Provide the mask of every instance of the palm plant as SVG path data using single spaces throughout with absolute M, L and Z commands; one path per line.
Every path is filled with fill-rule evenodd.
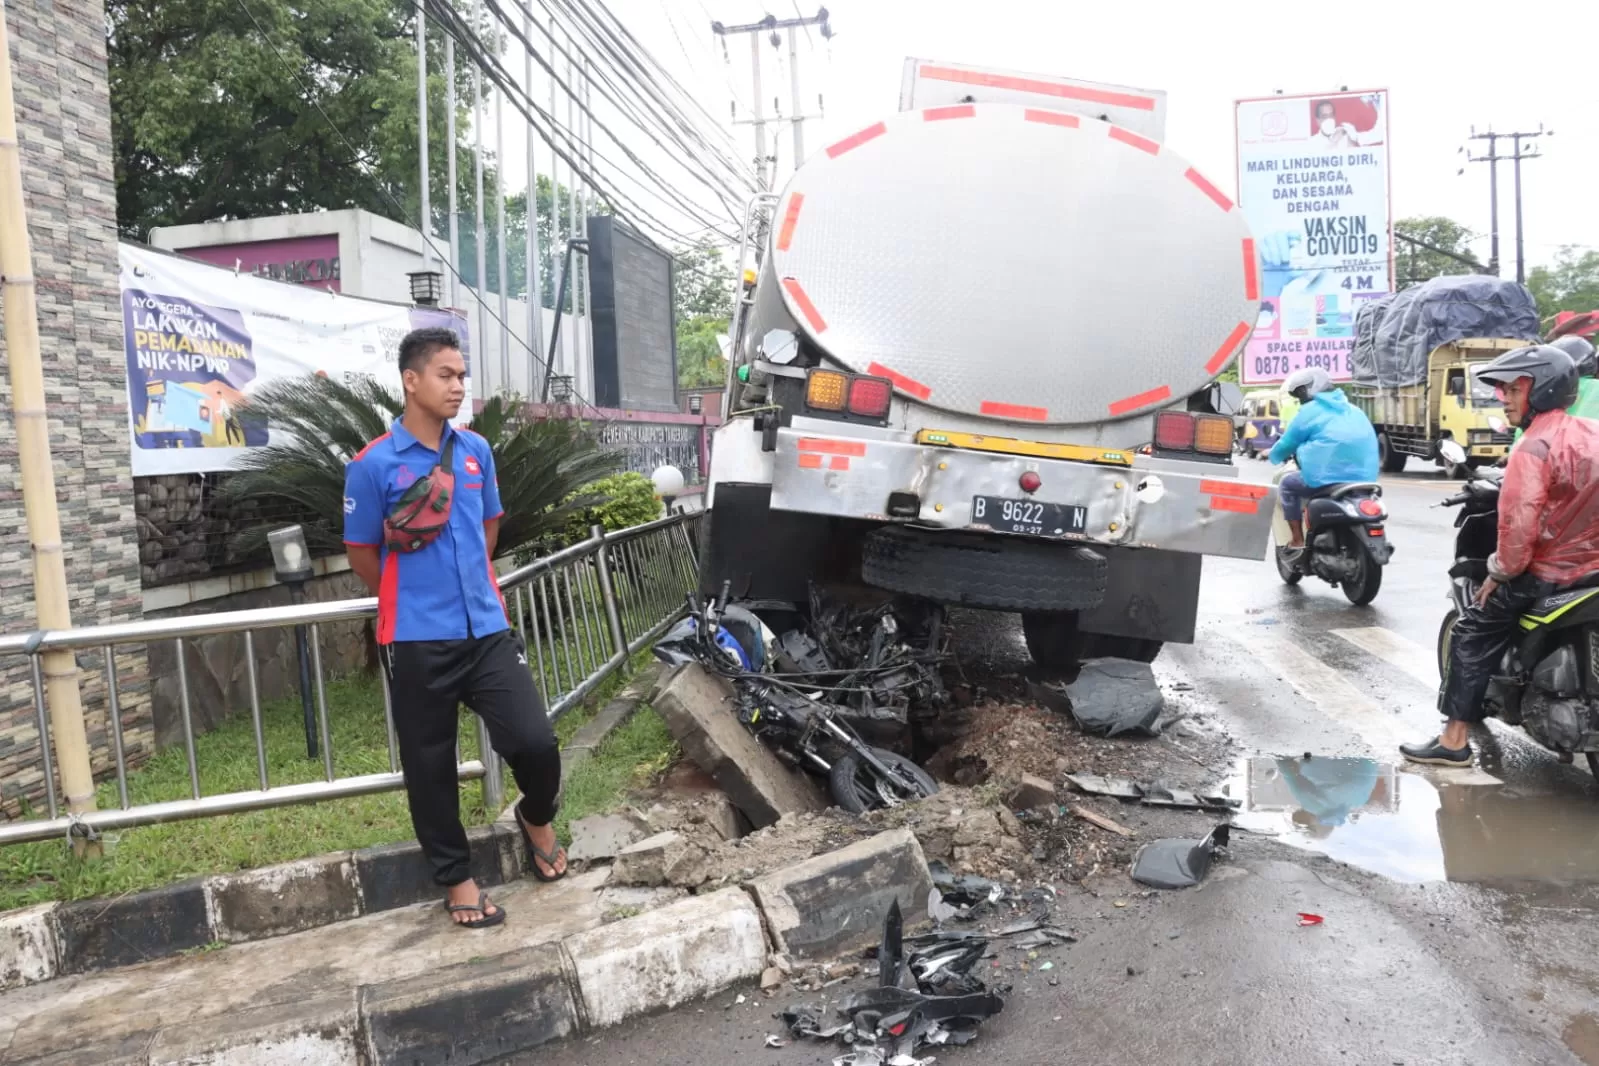
M 266 420 L 274 428 L 275 443 L 247 452 L 237 471 L 219 490 L 225 502 L 254 501 L 261 513 L 302 517 L 308 546 L 315 555 L 341 550 L 345 465 L 352 456 L 385 431 L 403 411 L 403 399 L 374 379 L 362 377 L 348 384 L 329 377 L 310 376 L 270 382 L 251 398 L 244 417 Z M 570 516 L 600 502 L 593 496 L 577 496 L 579 489 L 619 469 L 620 456 L 602 449 L 578 422 L 528 419 L 516 398 L 497 396 L 488 400 L 469 426 L 487 439 L 493 452 L 505 514 L 498 539 L 497 555 L 508 555 L 535 544 L 564 527 Z M 237 533 L 236 545 L 241 554 L 261 550 L 274 523 L 265 521 Z

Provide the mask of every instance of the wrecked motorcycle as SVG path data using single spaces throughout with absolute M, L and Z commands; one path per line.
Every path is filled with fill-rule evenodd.
M 796 654 L 795 640 L 779 641 L 752 610 L 727 603 L 728 591 L 725 585 L 721 594 L 702 605 L 690 595 L 688 616 L 656 643 L 655 656 L 671 666 L 694 662 L 734 683 L 739 721 L 789 766 L 827 778 L 830 796 L 843 810 L 858 814 L 933 795 L 939 785 L 920 767 L 903 755 L 867 744 L 850 724 L 850 710 L 821 698 L 843 687 L 835 682 L 858 679 L 862 671 L 814 670 L 808 673 L 778 674 L 767 669 L 776 662 Z
M 1386 511 L 1381 501 L 1382 489 L 1375 483 L 1350 483 L 1331 486 L 1304 502 L 1304 551 L 1296 563 L 1288 545 L 1291 532 L 1279 506 L 1273 517 L 1276 564 L 1281 578 L 1287 585 L 1297 585 L 1307 572 L 1341 589 L 1353 605 L 1362 606 L 1372 603 L 1381 587 L 1383 568 L 1394 553 L 1385 531 Z M 1278 483 L 1289 472 L 1285 468 L 1273 481 Z
M 1520 620 L 1522 635 L 1507 651 L 1489 687 L 1484 706 L 1489 715 L 1522 729 L 1534 740 L 1569 761 L 1578 753 L 1586 754 L 1590 769 L 1599 778 L 1599 573 L 1595 573 L 1538 601 Z M 1459 507 L 1454 562 L 1450 569 L 1452 605 L 1440 627 L 1437 650 L 1441 677 L 1447 672 L 1452 632 L 1463 610 L 1472 603 L 1488 572 L 1488 559 L 1497 548 L 1499 498 L 1503 471 L 1495 467 L 1478 470 L 1458 493 L 1442 501 L 1442 506 Z M 1453 448 L 1465 455 L 1454 442 L 1444 442 L 1444 449 Z

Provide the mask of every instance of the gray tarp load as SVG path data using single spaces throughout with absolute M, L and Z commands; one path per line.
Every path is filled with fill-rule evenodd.
M 1401 388 L 1425 381 L 1430 353 L 1441 345 L 1465 338 L 1501 338 L 1535 340 L 1539 335 L 1539 320 L 1535 300 L 1524 286 L 1511 281 L 1480 275 L 1437 277 L 1422 284 L 1371 302 L 1356 314 L 1356 342 L 1351 356 L 1353 380 L 1359 384 Z

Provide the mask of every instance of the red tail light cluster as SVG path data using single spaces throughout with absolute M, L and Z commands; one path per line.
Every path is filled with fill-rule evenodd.
M 1233 429 L 1232 420 L 1226 416 L 1195 414 L 1187 412 L 1168 411 L 1160 413 L 1156 418 L 1154 447 L 1161 451 L 1193 451 L 1213 455 L 1229 455 L 1232 449 Z
M 850 413 L 865 417 L 883 417 L 888 414 L 893 393 L 892 385 L 886 379 L 867 377 L 856 377 L 850 382 L 847 408 Z
M 1379 517 L 1383 515 L 1383 509 L 1381 505 L 1377 500 L 1370 498 L 1365 498 L 1358 503 L 1357 508 L 1360 514 L 1367 517 Z
M 889 412 L 893 394 L 893 384 L 885 378 L 852 375 L 827 368 L 815 368 L 807 374 L 806 405 L 813 410 L 848 413 L 855 416 L 874 419 L 885 419 Z

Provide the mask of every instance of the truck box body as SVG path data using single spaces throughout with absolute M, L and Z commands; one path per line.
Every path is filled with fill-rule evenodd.
M 1504 416 L 1491 390 L 1476 382 L 1471 372 L 1501 354 L 1535 340 L 1539 327 L 1535 301 L 1522 284 L 1491 277 L 1470 275 L 1434 278 L 1415 287 L 1371 301 L 1358 312 L 1352 366 L 1354 380 L 1347 389 L 1352 402 L 1368 415 L 1377 431 L 1386 470 L 1402 470 L 1406 456 L 1435 459 L 1439 441 L 1450 438 L 1463 447 L 1473 462 L 1490 462 L 1506 454 L 1512 439 L 1509 430 L 1493 428 L 1492 422 Z

